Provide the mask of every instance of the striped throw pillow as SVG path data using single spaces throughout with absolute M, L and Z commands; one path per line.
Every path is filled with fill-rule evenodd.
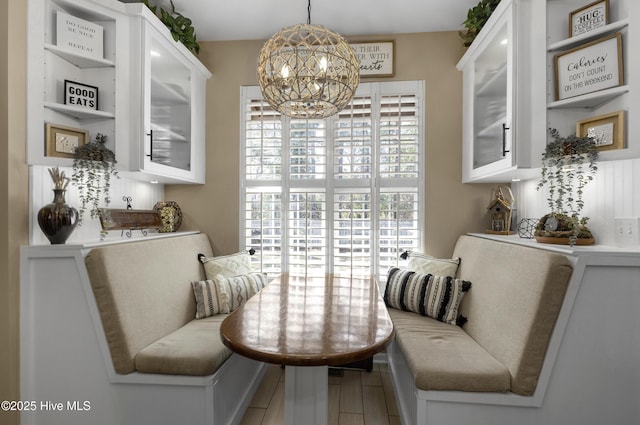
M 471 282 L 458 279 L 451 276 L 441 276 L 430 274 L 421 274 L 413 271 L 396 268 L 391 268 L 388 273 L 388 277 L 384 297 L 385 304 L 389 307 L 413 312 L 439 320 L 446 323 L 462 326 L 468 319 L 463 316 L 459 315 L 459 307 L 464 295 L 471 287 Z
M 243 305 L 248 299 L 257 293 L 267 285 L 267 274 L 254 272 L 232 277 L 226 277 L 222 275 L 217 275 L 213 280 L 220 291 L 225 291 L 228 295 L 227 306 L 228 314 Z
M 220 287 L 211 280 L 203 280 L 205 281 L 191 282 L 196 302 L 196 319 L 200 319 L 211 316 L 223 313 L 228 313 L 228 294 L 220 289 Z

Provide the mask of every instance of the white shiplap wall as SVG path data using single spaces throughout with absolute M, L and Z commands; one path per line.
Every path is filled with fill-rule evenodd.
M 132 198 L 132 208 L 137 209 L 152 209 L 156 202 L 164 200 L 164 186 L 160 184 L 153 184 L 120 176 L 120 178 L 113 178 L 111 184 L 111 202 L 108 208 L 126 208 L 126 203 L 122 198 L 127 195 Z M 41 231 L 37 222 L 37 212 L 43 206 L 52 202 L 53 198 L 53 185 L 46 166 L 35 166 L 30 166 L 30 244 L 34 245 L 43 244 L 49 244 L 49 242 Z M 85 214 L 83 225 L 76 228 L 66 243 L 71 244 L 79 242 L 91 242 L 100 240 L 100 225 L 99 220 L 90 218 L 88 210 Z M 73 184 L 69 184 L 65 197 L 66 203 L 77 209 L 80 204 L 77 191 Z M 111 231 L 106 239 L 121 238 L 121 231 Z M 72 168 L 60 167 L 69 178 L 72 174 Z M 143 235 L 138 231 L 134 231 L 131 237 L 139 237 Z
M 586 186 L 584 195 L 585 205 L 581 215 L 590 218 L 588 224 L 596 239 L 596 244 L 610 245 L 615 246 L 615 233 L 614 218 L 621 217 L 640 217 L 640 159 L 630 159 L 632 160 L 608 161 L 602 161 L 598 163 L 598 171 L 593 181 Z M 520 182 L 513 182 L 512 187 L 516 200 L 516 204 L 518 220 L 522 218 L 539 218 L 549 212 L 547 201 L 547 190 L 536 191 L 538 180 L 529 180 Z

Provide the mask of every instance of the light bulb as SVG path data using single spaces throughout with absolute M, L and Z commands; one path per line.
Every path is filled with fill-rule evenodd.
M 281 70 L 281 74 L 283 78 L 288 78 L 289 76 L 290 70 L 289 66 L 285 64 L 282 68 Z
M 327 71 L 328 63 L 327 59 L 324 55 L 320 60 L 320 67 L 321 71 L 325 72 Z

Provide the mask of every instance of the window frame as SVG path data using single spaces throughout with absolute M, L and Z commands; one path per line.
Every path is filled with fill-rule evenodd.
M 262 99 L 262 95 L 258 86 L 242 86 L 240 100 L 240 166 L 239 173 L 240 183 L 239 210 L 240 214 L 239 233 L 240 246 L 242 250 L 251 249 L 246 244 L 246 208 L 248 188 L 281 192 L 281 270 L 289 270 L 289 230 L 288 207 L 290 194 L 301 191 L 314 192 L 324 192 L 325 198 L 327 227 L 325 269 L 327 273 L 333 273 L 334 269 L 331 258 L 334 247 L 334 195 L 341 192 L 350 193 L 365 190 L 371 194 L 371 217 L 370 272 L 381 280 L 387 270 L 381 270 L 377 260 L 381 249 L 379 220 L 380 212 L 380 193 L 416 189 L 417 210 L 417 249 L 421 249 L 424 243 L 425 233 L 424 225 L 425 219 L 425 149 L 426 145 L 424 81 L 404 81 L 361 83 L 354 97 L 371 96 L 371 162 L 372 174 L 370 179 L 349 179 L 342 180 L 334 178 L 334 144 L 337 115 L 326 119 L 325 131 L 327 140 L 325 169 L 327 176 L 323 179 L 312 179 L 292 180 L 289 175 L 290 159 L 290 143 L 291 117 L 280 116 L 282 142 L 281 151 L 281 180 L 252 180 L 248 182 L 246 178 L 247 103 L 253 99 Z M 379 178 L 380 132 L 380 99 L 384 96 L 404 96 L 416 96 L 415 113 L 418 129 L 418 144 L 417 177 L 413 179 L 402 179 Z

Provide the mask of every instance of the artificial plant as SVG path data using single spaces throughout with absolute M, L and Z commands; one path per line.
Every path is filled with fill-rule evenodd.
M 547 144 L 542 159 L 541 178 L 537 187 L 538 191 L 546 186 L 548 190 L 547 202 L 551 212 L 540 219 L 534 235 L 559 238 L 569 238 L 570 245 L 574 245 L 578 238 L 589 239 L 594 237 L 586 226 L 588 217 L 579 217 L 584 205 L 583 195 L 585 186 L 592 181 L 597 170 L 598 149 L 594 139 L 588 136 L 580 137 L 573 134 L 567 137 L 562 137 L 558 130 L 549 128 L 549 133 L 552 139 Z
M 190 19 L 175 11 L 173 0 L 170 0 L 171 7 L 171 11 L 169 11 L 156 4 L 155 5 L 151 5 L 148 0 L 142 0 L 142 3 L 146 5 L 161 21 L 170 31 L 174 40 L 182 42 L 184 46 L 195 54 L 199 54 L 200 48 L 196 38 L 195 29 Z
M 106 147 L 107 136 L 100 133 L 98 133 L 93 141 L 81 146 L 74 150 L 72 181 L 77 188 L 81 204 L 79 210 L 79 224 L 81 226 L 85 210 L 89 209 L 91 218 L 99 218 L 99 204 L 102 200 L 108 206 L 111 200 L 110 195 L 111 179 L 112 175 L 117 177 L 117 172 L 115 166 L 117 162 L 114 153 Z
M 462 24 L 465 26 L 466 30 L 459 32 L 460 37 L 463 39 L 465 48 L 466 47 L 470 46 L 489 18 L 500 2 L 500 0 L 482 0 L 474 7 L 469 9 L 466 20 Z

